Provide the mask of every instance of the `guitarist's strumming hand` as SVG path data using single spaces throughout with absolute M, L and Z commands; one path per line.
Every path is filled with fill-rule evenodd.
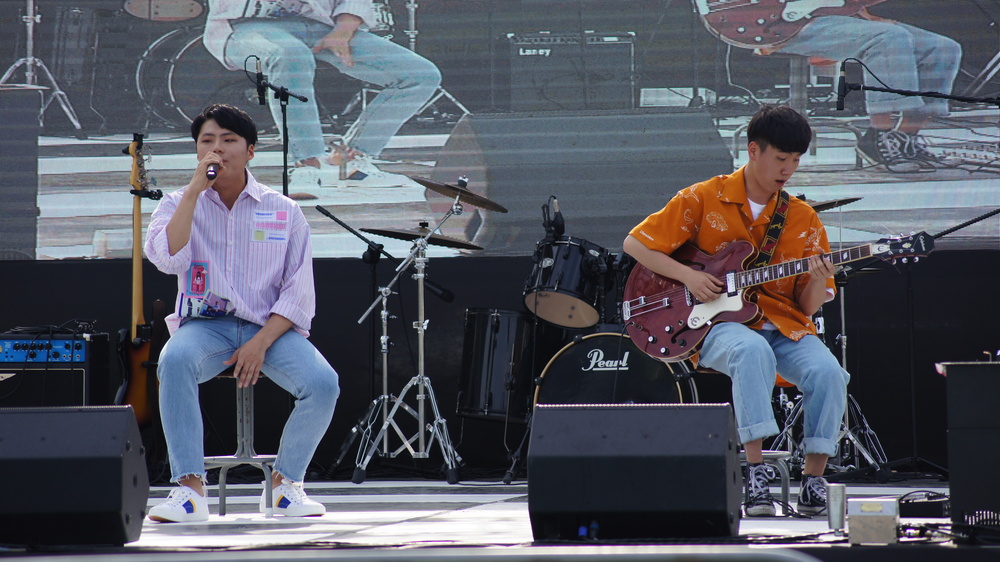
M 680 279 L 695 298 L 702 302 L 710 302 L 716 300 L 724 290 L 724 283 L 711 274 L 688 267 L 689 274 L 686 275 L 684 279 Z

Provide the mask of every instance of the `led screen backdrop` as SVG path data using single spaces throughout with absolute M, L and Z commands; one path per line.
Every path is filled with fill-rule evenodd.
M 685 186 L 714 174 L 729 172 L 746 161 L 744 127 L 760 103 L 789 103 L 809 113 L 818 137 L 788 190 L 820 204 L 833 243 L 852 244 L 913 231 L 939 232 L 1000 207 L 997 106 L 989 103 L 951 102 L 951 116 L 933 120 L 921 131 L 933 163 L 886 168 L 858 159 L 854 146 L 870 123 L 862 92 L 850 91 L 842 111 L 835 110 L 838 61 L 789 55 L 766 46 L 798 32 L 795 25 L 754 29 L 755 15 L 719 12 L 720 3 L 707 0 L 422 0 L 376 0 L 376 34 L 414 50 L 435 63 L 443 76 L 442 89 L 393 139 L 375 164 L 389 172 L 450 185 L 467 176 L 468 188 L 496 206 L 469 203 L 442 224 L 441 233 L 470 244 L 434 245 L 430 255 L 530 255 L 544 234 L 542 209 L 556 197 L 567 235 L 617 253 L 628 230 Z M 0 64 L 8 69 L 0 86 L 0 251 L 2 259 L 126 258 L 132 246 L 131 157 L 121 154 L 135 133 L 144 133 L 148 173 L 162 191 L 177 189 L 187 183 L 196 161 L 188 124 L 208 102 L 234 103 L 251 112 L 262 131 L 252 172 L 275 189 L 282 190 L 281 140 L 271 112 L 259 105 L 251 75 L 222 68 L 201 43 L 207 6 L 196 0 L 2 1 Z M 364 188 L 337 186 L 292 190 L 312 225 L 315 257 L 357 257 L 366 243 L 315 208 L 318 204 L 352 228 L 394 231 L 397 237 L 371 236 L 394 254 L 407 252 L 406 233 L 441 222 L 451 208 L 452 199 L 414 182 L 408 187 Z M 994 0 L 889 0 L 882 2 L 845 1 L 844 11 L 870 4 L 870 12 L 951 38 L 962 48 L 961 63 L 950 94 L 984 98 L 1000 96 L 1000 3 Z M 351 136 L 353 122 L 378 92 L 321 64 L 315 80 L 325 139 L 330 145 Z M 1000 248 L 1000 219 L 993 217 L 938 240 L 938 248 Z M 781 18 L 782 2 L 758 2 L 759 18 Z M 849 62 L 847 83 L 862 83 L 862 68 Z M 147 222 L 156 202 L 142 202 L 143 219 Z M 809 10 L 813 3 L 803 0 L 794 4 Z M 23 19 L 30 5 L 38 17 Z

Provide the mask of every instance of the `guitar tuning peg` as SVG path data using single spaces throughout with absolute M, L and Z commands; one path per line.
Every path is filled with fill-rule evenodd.
M 909 262 L 908 258 L 904 257 L 905 258 L 902 258 L 901 262 L 905 264 Z

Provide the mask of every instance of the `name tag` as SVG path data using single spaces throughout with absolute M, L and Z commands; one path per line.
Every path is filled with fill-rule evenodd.
M 254 211 L 253 231 L 252 238 L 253 242 L 278 243 L 286 243 L 288 240 L 288 232 L 289 224 L 287 211 Z

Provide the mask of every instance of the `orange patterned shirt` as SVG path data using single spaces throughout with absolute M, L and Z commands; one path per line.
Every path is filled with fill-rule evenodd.
M 685 243 L 690 243 L 709 254 L 715 254 L 734 241 L 747 240 L 759 249 L 777 205 L 777 196 L 772 197 L 758 218 L 753 219 L 745 188 L 744 167 L 731 174 L 718 176 L 679 191 L 662 210 L 649 216 L 629 233 L 649 248 L 669 255 Z M 816 326 L 798 307 L 797 298 L 808 281 L 808 274 L 774 280 L 755 287 L 758 297 L 757 303 L 767 319 L 786 336 L 797 341 L 807 334 L 816 334 Z M 783 229 L 771 260 L 773 264 L 830 252 L 825 228 L 809 204 L 795 197 L 790 197 L 789 208 Z M 827 280 L 828 293 L 835 290 L 834 279 Z M 760 328 L 765 320 L 759 320 L 750 327 Z

